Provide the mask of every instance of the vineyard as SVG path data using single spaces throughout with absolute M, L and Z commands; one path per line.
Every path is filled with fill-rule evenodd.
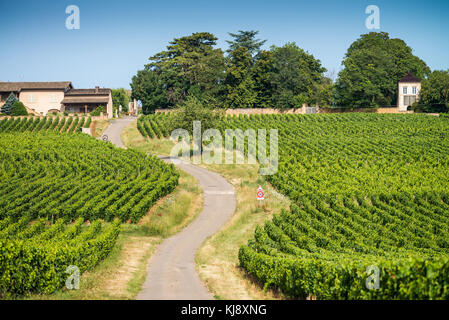
M 89 128 L 92 120 L 91 117 L 66 117 L 68 118 L 60 117 L 46 117 L 42 118 L 38 117 L 11 117 L 0 120 L 0 133 L 7 132 L 49 132 L 72 133 L 81 131 L 81 128 Z
M 447 117 L 433 117 L 425 115 L 351 114 L 286 115 L 259 115 L 226 117 L 220 124 L 220 129 L 279 129 L 279 171 L 266 179 L 279 191 L 289 197 L 294 204 L 256 230 L 253 239 L 239 250 L 240 265 L 250 274 L 268 287 L 278 288 L 287 295 L 298 298 L 337 299 L 449 299 L 449 122 Z M 168 136 L 164 127 L 167 115 L 146 116 L 140 120 L 140 131 L 150 137 Z M 369 290 L 365 282 L 373 270 L 379 270 L 379 287 Z
M 157 138 L 166 138 L 170 137 L 170 127 L 168 123 L 170 116 L 170 114 L 157 113 L 159 114 L 143 116 L 139 117 L 137 123 L 137 127 L 142 136 L 152 138 L 150 139 Z
M 69 275 L 65 272 L 69 266 L 76 266 L 81 274 L 91 268 L 107 256 L 114 246 L 120 230 L 120 221 L 118 220 L 106 226 L 103 225 L 101 220 L 94 221 L 88 226 L 84 226 L 84 218 L 79 218 L 72 224 L 66 225 L 63 218 L 56 220 L 53 224 L 49 224 L 45 218 L 40 218 L 30 223 L 34 218 L 30 215 L 25 215 L 16 221 L 9 217 L 0 222 L 0 291 L 4 294 L 22 294 L 30 292 L 51 293 L 63 286 Z
M 23 294 L 31 292 L 52 293 L 63 285 L 68 276 L 65 272 L 67 267 L 73 265 L 79 268 L 81 273 L 91 268 L 108 255 L 115 243 L 122 222 L 137 223 L 149 210 L 158 199 L 173 191 L 177 185 L 179 175 L 173 165 L 167 165 L 156 157 L 146 155 L 137 151 L 120 149 L 83 134 L 60 134 L 74 131 L 90 119 L 73 117 L 67 119 L 49 118 L 37 119 L 27 118 L 0 121 L 0 294 Z

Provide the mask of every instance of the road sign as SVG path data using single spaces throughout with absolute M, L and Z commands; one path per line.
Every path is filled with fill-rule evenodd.
M 257 199 L 260 201 L 264 200 L 264 192 L 261 186 L 259 186 L 257 193 Z

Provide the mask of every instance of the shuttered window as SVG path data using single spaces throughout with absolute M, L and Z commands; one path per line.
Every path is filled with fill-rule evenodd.
M 404 105 L 407 106 L 412 106 L 414 102 L 418 101 L 417 100 L 415 96 L 405 96 L 404 99 Z

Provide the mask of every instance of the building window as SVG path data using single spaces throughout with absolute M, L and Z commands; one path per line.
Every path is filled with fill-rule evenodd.
M 418 99 L 414 96 L 405 96 L 404 99 L 404 105 L 407 106 L 412 106 L 417 100 Z
M 407 87 L 403 87 L 403 94 L 407 94 Z
M 417 94 L 417 87 L 412 87 L 412 92 L 413 94 Z
M 33 94 L 29 94 L 28 99 L 29 97 L 28 101 L 31 103 L 35 102 L 34 95 Z
M 56 94 L 51 94 L 50 101 L 51 102 L 57 102 L 57 99 Z

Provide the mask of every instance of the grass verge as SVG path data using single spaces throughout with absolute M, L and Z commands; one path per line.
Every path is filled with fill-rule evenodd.
M 271 220 L 274 214 L 279 213 L 281 209 L 289 207 L 290 203 L 289 199 L 279 193 L 258 174 L 259 166 L 255 165 L 201 165 L 207 169 L 219 173 L 235 187 L 237 204 L 235 213 L 222 230 L 205 241 L 197 253 L 196 258 L 197 267 L 200 277 L 217 299 L 230 300 L 259 300 L 284 299 L 281 293 L 270 290 L 264 291 L 262 285 L 248 276 L 244 270 L 239 267 L 238 252 L 241 245 L 247 244 L 248 240 L 253 237 L 256 226 L 263 225 L 265 221 Z M 256 193 L 260 184 L 265 192 L 265 199 L 262 204 L 257 200 Z
M 160 139 L 150 139 L 142 136 L 138 130 L 135 122 L 133 122 L 122 131 L 121 138 L 124 144 L 125 145 L 136 149 L 145 153 L 156 155 L 163 155 L 165 156 L 170 155 L 170 152 L 174 144 L 171 140 L 166 138 Z
M 108 120 L 95 120 L 92 125 L 94 129 L 94 135 L 92 135 L 96 138 L 102 136 L 104 132 L 110 124 Z

